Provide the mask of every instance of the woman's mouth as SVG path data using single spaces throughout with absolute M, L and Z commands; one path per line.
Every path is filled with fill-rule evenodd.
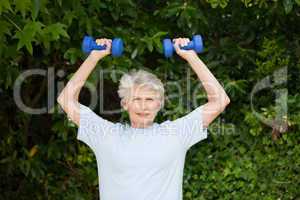
M 147 113 L 137 113 L 138 116 L 143 117 L 147 117 L 151 114 Z

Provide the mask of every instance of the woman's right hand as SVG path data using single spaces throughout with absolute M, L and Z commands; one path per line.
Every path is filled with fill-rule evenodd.
M 97 61 L 106 56 L 110 54 L 111 54 L 111 50 L 112 40 L 110 39 L 102 38 L 100 39 L 96 39 L 96 43 L 99 45 L 103 46 L 106 45 L 106 49 L 104 50 L 93 50 L 91 51 L 90 56 L 97 60 Z

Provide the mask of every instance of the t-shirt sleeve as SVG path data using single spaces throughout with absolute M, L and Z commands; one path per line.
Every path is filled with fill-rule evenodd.
M 98 115 L 94 112 L 88 107 L 79 103 L 80 109 L 80 120 L 77 135 L 77 139 L 83 142 L 89 146 L 94 152 L 97 148 L 98 145 L 101 145 L 107 135 L 108 134 L 112 133 L 112 132 L 115 127 L 115 123 L 109 121 L 104 119 Z
M 173 125 L 177 134 L 178 134 L 180 141 L 183 146 L 185 150 L 187 150 L 192 146 L 198 142 L 207 138 L 207 128 L 203 127 L 203 122 L 202 118 L 203 116 L 202 114 L 203 106 L 199 106 L 191 112 L 186 115 L 175 120 L 171 122 Z

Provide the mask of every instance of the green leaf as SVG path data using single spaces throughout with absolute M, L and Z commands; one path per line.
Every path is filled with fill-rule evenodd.
M 155 38 L 154 43 L 159 53 L 162 53 L 163 51 L 162 43 L 160 39 L 156 39 Z
M 212 8 L 217 8 L 219 4 L 220 3 L 216 0 L 207 0 L 208 4 L 209 2 Z
M 10 35 L 11 35 L 10 28 L 10 24 L 6 21 L 0 20 L 0 37 L 1 41 L 4 41 L 4 37 L 2 40 L 2 38 L 5 34 Z
M 131 57 L 131 59 L 134 59 L 136 56 L 138 52 L 138 48 L 134 48 L 136 49 L 132 52 Z
M 227 5 L 229 1 L 230 0 L 221 0 L 220 5 L 220 7 L 225 8 Z
M 227 5 L 229 1 L 230 0 L 205 0 L 209 3 L 210 3 L 212 8 L 217 8 L 219 5 L 221 8 L 225 8 Z
M 32 42 L 35 41 L 35 37 L 37 33 L 41 33 L 43 25 L 41 22 L 34 22 L 30 21 L 32 22 L 27 23 L 23 29 L 22 31 L 18 31 L 15 35 L 14 37 L 19 39 L 17 46 L 17 50 L 18 50 L 24 46 L 26 47 L 26 48 L 32 56 Z
M 37 18 L 40 8 L 40 0 L 33 0 L 32 8 L 33 6 L 31 14 L 33 20 L 35 20 Z
M 50 25 L 43 29 L 43 33 L 41 33 L 45 36 L 46 35 L 50 41 L 55 41 L 59 39 L 61 35 L 62 36 L 68 38 L 69 38 L 69 36 L 65 29 L 66 27 L 66 25 L 60 23 L 56 23 L 51 25 Z
M 150 52 L 154 51 L 153 50 L 153 45 L 152 41 L 147 41 L 147 47 Z
M 9 0 L 1 0 L 0 3 L 0 15 L 3 11 L 7 10 L 12 11 L 11 7 L 10 2 Z
M 283 2 L 285 13 L 288 14 L 292 11 L 294 2 L 293 0 L 284 0 Z
M 296 3 L 299 7 L 300 5 L 300 0 L 295 0 Z
M 65 12 L 62 22 L 65 24 L 70 25 L 74 19 L 76 19 L 78 17 L 74 11 L 68 11 L 66 12 Z
M 150 38 L 154 39 L 157 38 L 162 38 L 160 37 L 168 34 L 168 32 L 158 32 Z
M 26 15 L 26 11 L 30 11 L 31 9 L 31 0 L 15 0 L 15 5 L 16 5 L 15 7 L 16 11 L 20 11 L 22 15 L 22 16 L 24 19 Z
M 69 49 L 65 52 L 64 57 L 65 59 L 69 59 L 71 64 L 75 64 L 77 60 L 81 57 L 82 53 L 78 48 L 71 48 Z

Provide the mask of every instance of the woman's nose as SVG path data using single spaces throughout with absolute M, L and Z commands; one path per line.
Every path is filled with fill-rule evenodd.
M 147 109 L 148 105 L 147 106 L 147 102 L 142 100 L 141 102 L 140 100 L 139 107 L 144 110 L 145 109 Z

